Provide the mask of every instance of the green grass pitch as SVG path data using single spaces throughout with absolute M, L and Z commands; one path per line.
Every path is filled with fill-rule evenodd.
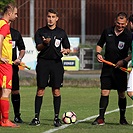
M 91 125 L 91 123 L 94 119 L 94 118 L 89 120 L 70 125 L 67 127 L 62 129 L 53 127 L 53 101 L 51 92 L 51 88 L 46 88 L 46 92 L 44 97 L 43 98 L 43 102 L 40 115 L 40 119 L 41 125 L 37 127 L 31 126 L 30 127 L 29 123 L 32 119 L 34 116 L 34 100 L 36 91 L 36 87 L 34 86 L 32 87 L 21 87 L 21 91 L 20 89 L 21 95 L 21 116 L 24 122 L 23 124 L 20 124 L 20 128 L 8 128 L 0 127 L 0 133 L 46 133 L 44 132 L 50 133 L 50 131 L 54 131 L 56 129 L 55 133 L 101 133 L 99 132 L 106 133 L 128 133 L 133 131 L 133 125 L 131 125 L 131 123 L 133 119 L 133 115 L 132 114 L 133 110 L 132 108 L 128 108 L 126 112 L 126 116 L 128 121 L 130 125 L 126 126 L 119 125 L 119 111 L 115 112 L 105 115 L 105 119 L 106 123 L 104 126 L 97 126 Z M 89 117 L 94 116 L 98 114 L 98 110 L 100 94 L 100 89 L 98 88 L 93 88 L 67 87 L 63 87 L 62 89 L 61 87 L 62 101 L 60 114 L 60 118 L 61 118 L 63 113 L 67 111 L 73 111 L 77 114 L 77 118 L 79 121 Z M 110 111 L 118 108 L 117 99 L 117 92 L 115 91 L 111 91 L 109 103 L 107 110 L 108 111 Z M 14 115 L 13 117 L 12 103 L 10 106 L 10 119 L 13 120 Z M 132 105 L 132 100 L 127 97 L 127 105 Z

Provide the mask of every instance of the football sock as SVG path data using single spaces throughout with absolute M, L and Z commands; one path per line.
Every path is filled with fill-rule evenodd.
M 59 116 L 60 109 L 61 101 L 61 96 L 55 97 L 57 96 L 53 96 L 53 100 L 54 108 L 55 118 L 58 118 Z
M 0 110 L 0 122 L 2 118 L 2 114 Z
M 11 97 L 12 102 L 14 111 L 15 117 L 20 116 L 20 111 L 19 113 L 20 109 L 20 94 L 12 94 Z
M 10 107 L 9 102 L 9 98 L 5 97 L 1 97 L 0 101 L 1 105 L 0 103 L 1 107 L 2 119 L 2 121 L 6 121 L 9 117 L 9 105 Z
M 109 96 L 101 96 L 99 106 L 99 118 L 100 118 L 104 119 L 104 115 L 109 102 Z
M 2 117 L 1 110 L 1 99 L 0 101 L 0 122 Z
M 39 116 L 42 103 L 43 97 L 44 96 L 37 96 L 36 94 L 35 101 L 35 118 L 38 118 L 39 120 Z
M 125 118 L 126 106 L 126 96 L 124 99 L 119 97 L 118 104 L 120 111 L 120 119 L 121 119 Z
M 133 96 L 129 97 L 133 100 Z

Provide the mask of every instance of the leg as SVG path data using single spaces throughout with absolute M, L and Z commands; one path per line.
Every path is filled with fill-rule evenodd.
M 21 115 L 20 112 L 20 95 L 19 88 L 20 90 L 19 85 L 19 80 L 18 69 L 19 71 L 18 66 L 14 65 L 13 66 L 13 70 L 12 81 L 12 85 L 11 100 L 13 105 L 14 113 L 14 117 L 15 115 L 14 120 L 16 123 L 23 123 L 23 122 L 20 116 Z
M 13 123 L 9 120 L 9 108 L 10 106 L 9 97 L 11 93 L 12 85 L 12 65 L 8 64 L 0 64 L 0 76 L 2 83 L 1 81 L 0 87 L 2 88 L 0 100 L 0 107 L 2 119 L 1 120 L 1 126 L 6 127 L 19 127 L 19 126 Z
M 59 89 L 53 88 L 52 89 L 53 98 L 54 112 L 54 126 L 58 127 L 62 125 L 61 124 L 59 117 L 60 108 L 61 104 L 61 100 L 60 89 L 58 88 Z
M 104 125 L 104 115 L 109 102 L 109 98 L 110 90 L 101 90 L 101 95 L 99 105 L 99 115 L 96 119 L 92 124 L 93 125 Z
M 133 91 L 128 91 L 127 94 L 133 101 Z
M 35 118 L 31 121 L 30 125 L 32 125 L 39 126 L 40 124 L 39 117 L 42 103 L 43 99 L 43 96 L 45 91 L 44 90 L 46 89 L 42 88 L 38 88 L 37 91 L 35 99 Z
M 1 124 L 2 115 L 1 112 L 1 100 L 0 101 L 0 126 Z M 2 93 L 2 88 L 0 88 L 0 99 L 1 99 Z
M 17 123 L 23 123 L 23 122 L 20 116 L 21 115 L 20 112 L 20 95 L 19 90 L 12 90 L 11 99 L 13 106 L 14 112 L 15 118 L 14 116 L 14 121 Z
M 133 101 L 133 81 L 132 83 L 133 79 L 133 68 L 129 76 L 127 87 L 127 94 Z
M 120 124 L 124 125 L 128 124 L 128 123 L 125 118 L 126 107 L 127 101 L 126 100 L 125 91 L 118 91 L 118 97 L 119 95 L 118 100 L 118 104 L 120 111 Z
M 55 118 L 58 118 L 59 116 L 60 108 L 61 104 L 61 100 L 60 89 L 56 89 L 52 88 L 53 98 L 54 112 Z
M 9 96 L 11 92 L 11 89 L 2 89 L 2 95 L 0 100 L 0 104 L 1 108 L 0 106 L 1 110 L 2 118 L 1 122 L 1 126 L 6 127 L 19 127 L 19 126 L 13 123 L 9 120 L 9 105 L 10 107 L 9 100 Z
M 44 91 L 45 93 L 44 89 L 42 89 L 38 88 L 37 91 L 37 93 L 35 99 L 35 118 L 39 118 L 41 107 L 43 99 Z
M 0 103 L 1 107 L 2 119 L 2 121 L 5 121 L 9 119 L 9 105 L 10 107 L 9 102 L 9 96 L 11 92 L 11 89 L 2 89 L 2 93 L 0 101 L 1 105 Z
M 99 106 L 99 118 L 100 118 L 104 119 L 104 115 L 109 102 L 109 98 L 110 90 L 101 90 L 101 96 Z

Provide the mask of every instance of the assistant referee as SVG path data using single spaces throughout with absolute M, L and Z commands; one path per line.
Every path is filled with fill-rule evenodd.
M 103 58 L 117 65 L 115 66 L 117 67 L 110 66 L 106 64 L 103 64 L 102 70 L 100 78 L 101 86 L 101 95 L 99 103 L 99 115 L 94 121 L 92 124 L 95 125 L 103 125 L 105 124 L 105 120 L 104 116 L 109 102 L 109 95 L 112 89 L 113 89 L 117 90 L 118 96 L 118 103 L 120 115 L 120 118 L 119 123 L 122 125 L 127 125 L 128 123 L 125 116 L 126 108 L 126 97 L 125 92 L 127 89 L 127 73 L 124 72 L 117 68 L 122 67 L 127 67 L 127 63 L 131 60 L 131 54 L 128 55 L 128 53 L 131 49 L 132 35 L 131 33 L 126 27 L 128 23 L 128 20 L 127 15 L 125 12 L 121 12 L 117 14 L 115 20 L 115 25 L 111 27 L 104 29 L 103 33 L 102 33 L 100 38 L 97 44 L 96 49 L 96 56 L 98 61 L 101 62 Z M 103 57 L 101 52 L 105 46 L 105 50 L 104 55 Z

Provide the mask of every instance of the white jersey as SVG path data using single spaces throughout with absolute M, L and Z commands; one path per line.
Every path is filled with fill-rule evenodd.
M 132 71 L 131 71 L 129 76 L 127 88 L 127 92 L 133 92 L 133 68 Z

